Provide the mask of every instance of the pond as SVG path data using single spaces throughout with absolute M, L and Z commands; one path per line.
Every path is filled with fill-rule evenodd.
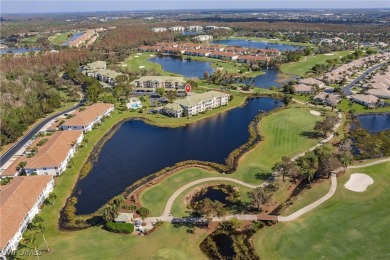
M 206 71 L 211 75 L 214 71 L 209 62 L 197 61 L 191 60 L 184 60 L 177 58 L 166 56 L 162 57 L 156 57 L 149 60 L 151 61 L 160 64 L 163 68 L 166 71 L 182 75 L 185 77 L 190 78 L 192 77 L 203 78 Z
M 390 129 L 390 114 L 372 114 L 370 115 L 360 115 L 357 117 L 361 127 L 371 132 L 376 133 L 386 130 Z
M 76 208 L 78 214 L 88 214 L 94 212 L 112 198 L 121 193 L 129 186 L 138 180 L 164 168 L 186 160 L 197 160 L 223 163 L 230 153 L 248 140 L 249 136 L 248 127 L 251 121 L 261 110 L 269 111 L 285 104 L 273 98 L 257 98 L 248 100 L 245 105 L 183 127 L 173 128 L 165 128 L 153 126 L 138 120 L 131 120 L 123 123 L 113 135 L 103 146 L 97 160 L 89 174 L 77 183 L 74 193 L 78 200 Z
M 282 83 L 290 80 L 294 78 L 293 76 L 285 75 L 287 74 L 282 74 L 279 70 L 275 69 L 268 69 L 263 71 L 266 73 L 257 76 L 253 78 L 253 82 L 252 80 L 246 80 L 246 84 L 248 84 L 252 85 L 256 87 L 268 89 L 272 87 L 276 87 L 279 88 L 281 84 Z
M 1 48 L 0 50 L 0 54 L 13 53 L 24 53 L 40 51 L 41 49 L 37 47 L 33 47 L 31 48 Z
M 247 40 L 237 39 L 230 39 L 226 40 L 219 40 L 213 41 L 213 43 L 218 44 L 220 44 L 232 46 L 237 46 L 249 48 L 259 48 L 263 49 L 267 48 L 272 49 L 277 49 L 280 51 L 284 51 L 289 50 L 293 51 L 299 49 L 299 47 L 291 45 L 274 43 Z
M 203 200 L 207 198 L 213 201 L 218 201 L 222 203 L 223 204 L 230 204 L 230 202 L 227 198 L 229 194 L 228 194 L 224 191 L 223 190 L 216 187 L 214 187 L 210 186 L 212 187 L 207 187 L 205 192 L 201 193 L 198 193 L 193 199 L 194 202 L 197 202 Z
M 216 245 L 219 250 L 217 251 L 226 259 L 233 259 L 233 257 L 235 254 L 235 252 L 233 246 L 233 242 L 232 237 L 227 234 L 223 233 L 221 233 L 213 236 L 212 237 Z
M 60 45 L 62 46 L 67 46 L 69 42 L 70 42 L 78 38 L 82 35 L 83 35 L 83 32 L 76 32 L 78 33 L 73 33 L 72 37 L 70 38 L 65 42 Z

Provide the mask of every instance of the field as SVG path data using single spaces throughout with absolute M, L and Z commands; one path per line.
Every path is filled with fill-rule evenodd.
M 306 73 L 310 71 L 313 66 L 317 64 L 325 64 L 327 59 L 332 59 L 337 58 L 341 56 L 345 56 L 350 53 L 347 51 L 338 51 L 340 52 L 336 52 L 332 53 L 335 55 L 327 55 L 323 54 L 317 55 L 312 56 L 302 57 L 300 61 L 293 63 L 283 64 L 280 69 L 283 73 L 292 74 L 300 76 L 305 76 Z
M 20 42 L 23 43 L 29 44 L 36 43 L 39 38 L 43 37 L 45 37 L 39 34 L 37 35 L 36 35 L 29 37 L 21 39 Z
M 49 37 L 48 39 L 50 43 L 50 44 L 55 45 L 60 45 L 67 41 L 70 38 L 67 36 L 73 32 L 65 32 L 63 33 L 59 33 Z
M 260 230 L 254 237 L 254 242 L 257 253 L 264 259 L 317 259 L 321 258 L 328 259 L 388 259 L 390 255 L 388 244 L 390 237 L 388 230 L 388 217 L 390 213 L 390 194 L 388 190 L 390 183 L 390 175 L 386 174 L 390 166 L 390 162 L 364 168 L 349 170 L 347 174 L 338 178 L 338 187 L 334 196 L 318 208 L 294 222 L 286 223 L 279 223 L 275 226 Z M 374 184 L 368 187 L 367 191 L 360 193 L 355 193 L 344 188 L 344 184 L 348 181 L 350 173 L 367 173 L 374 179 Z
M 133 54 L 127 59 L 122 63 L 122 68 L 124 70 L 135 71 L 139 72 L 143 69 L 148 70 L 154 69 L 157 72 L 164 76 L 177 76 L 179 75 L 174 73 L 168 72 L 163 70 L 162 66 L 160 64 L 149 61 L 149 59 L 153 58 L 157 54 L 155 53 L 151 53 L 143 52 L 145 53 L 141 53 Z M 141 67 L 144 66 L 143 68 Z
M 280 160 L 282 156 L 288 156 L 292 157 L 302 152 L 315 145 L 319 139 L 312 139 L 301 134 L 305 131 L 312 131 L 315 122 L 321 120 L 321 117 L 312 115 L 309 108 L 302 108 L 298 106 L 291 107 L 293 108 L 283 110 L 265 117 L 261 122 L 259 127 L 260 133 L 264 138 L 255 148 L 246 154 L 240 159 L 238 168 L 236 172 L 233 176 L 246 182 L 258 184 L 263 181 L 260 176 L 271 172 L 273 165 Z
M 285 41 L 277 39 L 273 39 L 257 37 L 231 37 L 231 39 L 239 39 L 255 41 L 262 42 L 266 42 L 279 44 L 283 44 L 296 46 L 309 47 L 314 45 L 310 43 L 303 43 L 297 42 Z

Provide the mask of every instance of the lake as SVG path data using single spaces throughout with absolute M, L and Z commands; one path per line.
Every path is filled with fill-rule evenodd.
M 31 47 L 33 48 L 1 48 L 0 50 L 0 54 L 13 53 L 24 53 L 40 51 L 42 49 L 35 47 Z
M 97 161 L 88 175 L 76 184 L 75 193 L 78 200 L 76 208 L 78 214 L 88 214 L 94 212 L 115 196 L 121 193 L 129 186 L 138 180 L 164 168 L 186 160 L 197 160 L 223 163 L 230 153 L 248 140 L 249 136 L 248 127 L 252 119 L 259 114 L 259 110 L 268 111 L 284 105 L 280 101 L 270 98 L 249 99 L 245 105 L 183 127 L 173 128 L 164 128 L 150 125 L 139 120 L 131 120 L 124 122 L 108 141 L 103 145 Z
M 214 71 L 209 62 L 184 60 L 168 56 L 163 57 L 155 57 L 149 60 L 151 61 L 160 64 L 163 68 L 166 71 L 182 75 L 185 77 L 190 78 L 192 77 L 203 78 L 206 71 L 211 75 Z
M 298 49 L 301 47 L 291 45 L 274 43 L 247 40 L 237 39 L 230 39 L 226 40 L 217 40 L 212 42 L 212 43 L 233 46 L 237 46 L 249 48 L 258 48 L 263 49 L 267 48 L 272 49 L 272 48 L 277 49 L 281 51 L 291 50 L 293 51 Z
M 283 75 L 279 70 L 275 69 L 267 69 L 263 71 L 266 73 L 257 76 L 253 78 L 254 81 L 250 80 L 252 79 L 248 79 L 244 82 L 247 84 L 252 85 L 256 87 L 262 88 L 269 89 L 274 86 L 275 87 L 279 88 L 283 82 L 287 82 L 292 79 L 294 79 L 294 76 L 287 75 L 285 74 Z
M 78 38 L 85 33 L 83 32 L 75 32 L 77 33 L 73 33 L 72 37 L 70 38 L 65 42 L 60 45 L 62 46 L 67 46 L 69 42 L 70 42 Z
M 360 115 L 357 117 L 361 127 L 371 132 L 375 133 L 390 129 L 390 114 L 373 114 L 369 115 Z

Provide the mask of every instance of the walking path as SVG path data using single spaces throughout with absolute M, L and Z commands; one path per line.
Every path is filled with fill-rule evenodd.
M 348 166 L 348 169 L 352 169 L 368 167 L 371 166 L 385 162 L 389 162 L 390 161 L 390 157 L 382 159 L 379 160 L 364 164 L 358 165 Z
M 279 216 L 277 217 L 278 221 L 282 222 L 293 221 L 300 217 L 302 215 L 314 209 L 326 201 L 333 196 L 336 190 L 337 186 L 337 178 L 335 174 L 332 174 L 331 179 L 331 185 L 330 189 L 327 194 L 322 197 L 316 201 L 310 204 L 291 214 L 287 216 Z

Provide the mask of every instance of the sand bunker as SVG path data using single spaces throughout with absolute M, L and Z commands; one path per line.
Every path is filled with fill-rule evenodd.
M 353 174 L 351 174 L 350 178 L 347 183 L 345 183 L 344 187 L 349 190 L 357 192 L 362 192 L 366 191 L 367 187 L 375 182 L 373 180 L 369 175 L 366 174 L 356 173 Z
M 313 110 L 310 110 L 310 113 L 316 116 L 321 116 L 321 113 L 317 111 Z
M 156 55 L 151 54 L 150 57 L 154 57 Z
M 145 66 L 139 66 L 140 69 L 145 68 Z
M 140 56 L 135 56 L 133 57 L 138 58 Z
M 327 53 L 323 55 L 329 56 L 333 56 L 335 54 L 331 53 Z
M 127 66 L 127 64 L 123 64 L 120 66 L 125 67 Z

